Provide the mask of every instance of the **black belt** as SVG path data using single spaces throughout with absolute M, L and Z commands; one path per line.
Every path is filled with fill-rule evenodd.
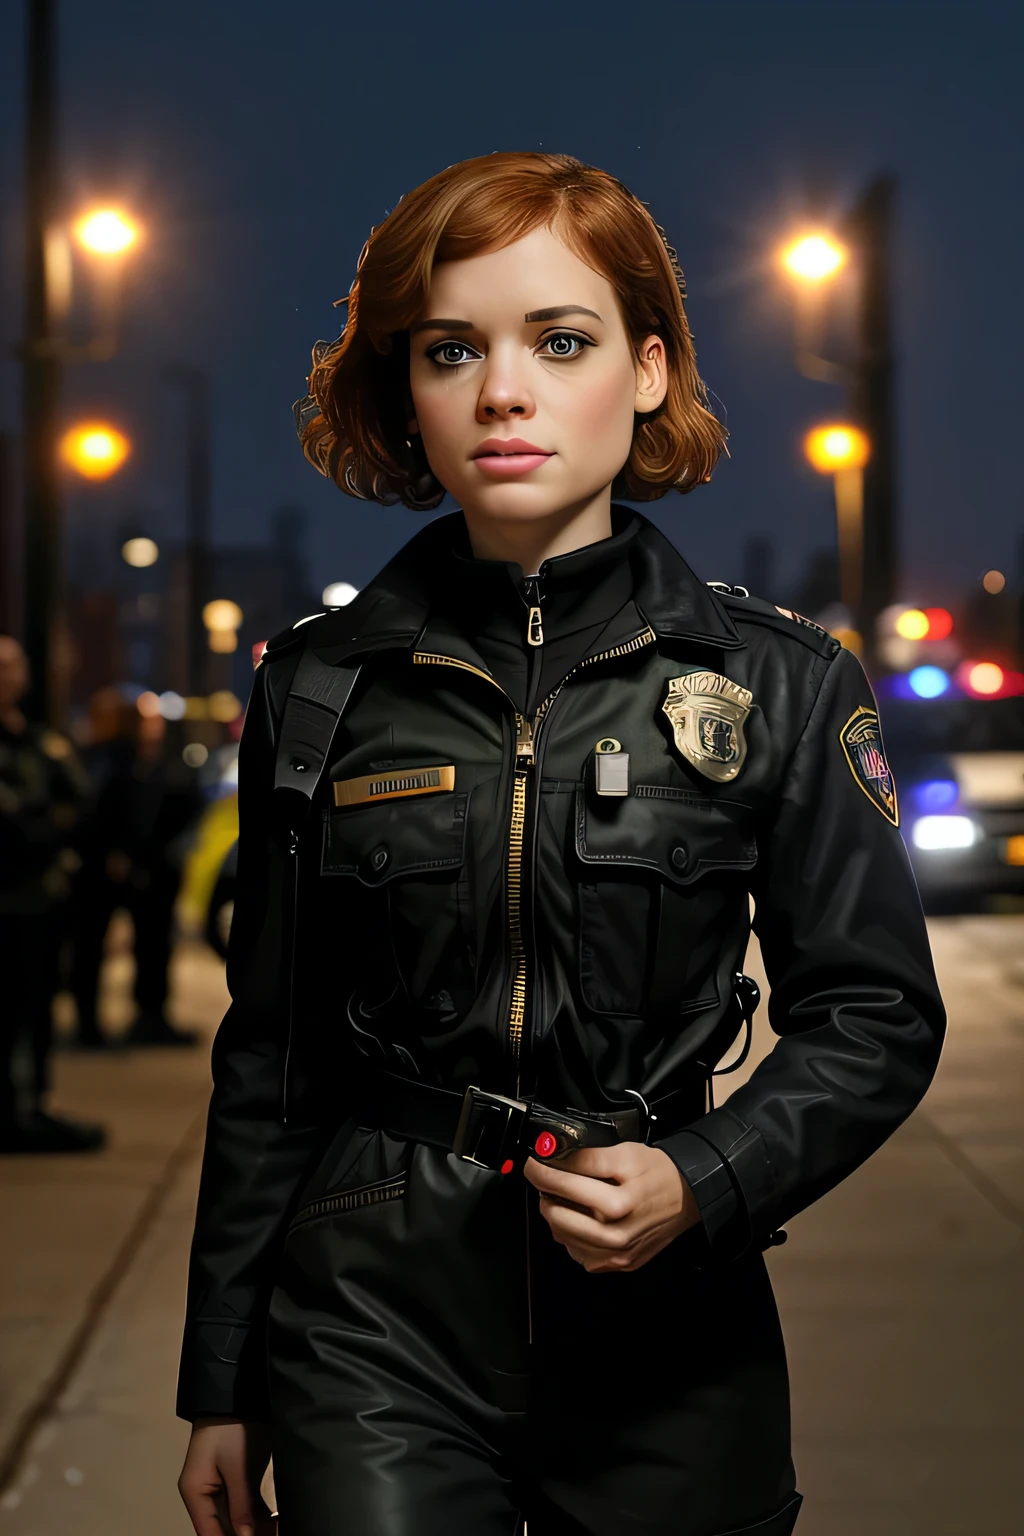
M 360 1123 L 371 1124 L 397 1138 L 434 1145 L 466 1161 L 508 1174 L 529 1156 L 547 1159 L 587 1146 L 608 1146 L 624 1141 L 648 1142 L 666 1137 L 705 1113 L 705 1094 L 715 1075 L 733 1071 L 744 1062 L 750 1047 L 753 1016 L 761 995 L 754 979 L 737 972 L 733 978 L 733 1008 L 724 1021 L 727 1038 L 708 1043 L 710 1063 L 694 1062 L 700 1073 L 680 1087 L 648 1103 L 634 1090 L 625 1090 L 631 1102 L 604 1111 L 553 1110 L 533 1099 L 520 1099 L 490 1092 L 473 1085 L 460 1094 L 383 1071 L 361 1072 L 355 1095 Z M 746 1038 L 740 1054 L 726 1069 L 713 1070 L 718 1051 L 734 1037 L 737 1019 L 746 1025 Z
M 355 1099 L 359 1123 L 374 1125 L 399 1139 L 426 1143 L 455 1154 L 458 1158 L 505 1174 L 522 1165 L 528 1155 L 548 1159 L 587 1146 L 604 1146 L 667 1136 L 704 1112 L 705 1079 L 700 1078 L 647 1104 L 638 1093 L 628 1092 L 632 1102 L 603 1111 L 553 1110 L 533 1099 L 517 1099 L 471 1086 L 463 1093 L 452 1092 L 386 1072 L 361 1073 Z

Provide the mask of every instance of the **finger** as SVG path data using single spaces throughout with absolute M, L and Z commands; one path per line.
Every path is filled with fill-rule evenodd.
M 605 1223 L 579 1211 L 560 1204 L 545 1202 L 542 1211 L 556 1240 L 567 1245 L 571 1243 L 603 1253 L 623 1252 L 634 1242 L 639 1234 L 630 1222 Z
M 274 1528 L 270 1512 L 257 1487 L 253 1487 L 244 1465 L 232 1465 L 223 1469 L 224 1480 L 227 1502 L 227 1519 L 224 1529 L 233 1536 L 270 1536 Z
M 642 1171 L 651 1149 L 637 1142 L 623 1142 L 611 1146 L 582 1148 L 556 1160 L 559 1168 L 595 1179 L 620 1181 L 637 1176 Z
M 179 1491 L 197 1536 L 223 1536 L 230 1531 L 226 1502 L 221 1488 L 209 1486 L 198 1488 L 183 1479 L 179 1483 Z
M 628 1216 L 633 1209 L 635 1193 L 623 1186 L 542 1165 L 537 1173 L 532 1175 L 530 1181 L 544 1195 L 556 1198 L 593 1213 L 596 1218 L 605 1221 L 619 1221 Z

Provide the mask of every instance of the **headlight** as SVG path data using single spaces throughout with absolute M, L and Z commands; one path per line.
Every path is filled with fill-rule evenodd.
M 958 815 L 930 815 L 919 818 L 913 826 L 912 839 L 915 846 L 921 849 L 934 850 L 965 848 L 972 846 L 978 839 L 980 833 L 974 822 L 969 817 Z

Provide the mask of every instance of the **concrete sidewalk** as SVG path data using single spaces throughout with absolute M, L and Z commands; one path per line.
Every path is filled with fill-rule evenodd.
M 770 1260 L 790 1351 L 798 1477 L 806 1498 L 799 1536 L 1021 1536 L 1024 1504 L 1017 1467 L 1024 1428 L 1024 1114 L 1024 918 L 945 918 L 932 924 L 936 957 L 952 1021 L 940 1074 L 922 1108 L 868 1165 L 789 1227 L 790 1242 Z M 160 1051 L 101 1060 L 64 1054 L 59 1061 L 59 1098 L 63 1107 L 104 1117 L 114 1132 L 110 1149 L 96 1158 L 0 1161 L 0 1213 L 5 1219 L 7 1262 L 0 1273 L 0 1449 L 21 1443 L 14 1474 L 0 1502 L 0 1536 L 102 1536 L 139 1529 L 149 1536 L 182 1536 L 191 1528 L 174 1491 L 188 1429 L 173 1418 L 173 1389 L 208 1076 L 207 1053 Z M 185 947 L 178 954 L 177 1020 L 214 1027 L 225 1003 L 221 971 L 207 951 Z M 119 955 L 108 970 L 116 1007 L 122 1008 L 128 961 Z M 774 1039 L 761 1018 L 756 1050 L 769 1049 Z

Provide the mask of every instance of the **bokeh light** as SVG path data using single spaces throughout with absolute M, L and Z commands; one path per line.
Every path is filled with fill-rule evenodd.
M 243 620 L 243 612 L 237 603 L 227 599 L 216 599 L 205 604 L 202 611 L 203 622 L 208 631 L 221 632 L 237 630 Z
M 1005 576 L 999 571 L 992 569 L 985 573 L 982 582 L 985 591 L 994 595 L 1000 593 L 1005 587 Z
M 243 707 L 239 699 L 230 690 L 218 690 L 210 695 L 208 701 L 208 710 L 210 719 L 223 723 L 229 723 L 235 720 L 243 712 Z
M 77 221 L 74 227 L 74 234 L 79 244 L 94 255 L 112 256 L 124 254 L 138 240 L 139 234 L 138 226 L 122 212 L 112 207 L 93 211 Z
M 948 691 L 950 686 L 949 676 L 940 668 L 932 665 L 923 665 L 912 670 L 909 675 L 910 687 L 918 698 L 930 699 L 940 697 Z
M 929 634 L 929 621 L 925 612 L 918 609 L 908 609 L 898 616 L 895 625 L 896 633 L 902 638 L 910 640 L 922 640 Z
M 953 619 L 948 610 L 941 608 L 928 608 L 923 611 L 928 622 L 927 639 L 931 641 L 938 641 L 948 638 L 953 628 Z
M 936 813 L 946 810 L 956 802 L 959 793 L 957 783 L 952 780 L 932 780 L 917 785 L 912 793 L 917 810 L 922 813 Z
M 802 236 L 786 247 L 781 254 L 782 265 L 791 276 L 806 282 L 819 282 L 835 275 L 845 265 L 848 258 L 847 249 L 827 233 L 819 232 Z
M 186 765 L 193 768 L 199 768 L 205 765 L 209 756 L 208 748 L 203 744 L 198 742 L 189 742 L 182 751 L 182 758 Z
M 121 549 L 122 558 L 130 567 L 143 568 L 151 566 L 156 563 L 159 557 L 159 549 L 155 541 L 147 537 L 135 537 L 125 541 Z
M 1001 690 L 1004 682 L 1004 673 L 1002 667 L 990 662 L 982 662 L 972 665 L 967 674 L 968 687 L 974 692 L 984 696 L 996 694 Z
M 131 451 L 128 439 L 116 429 L 101 421 L 78 424 L 64 434 L 60 442 L 60 455 L 64 463 L 84 478 L 99 480 L 108 478 L 118 471 L 128 457 Z
M 870 442 L 866 434 L 856 427 L 848 424 L 832 423 L 814 429 L 805 436 L 804 449 L 807 458 L 817 472 L 832 474 L 842 470 L 863 468 L 870 456 Z

